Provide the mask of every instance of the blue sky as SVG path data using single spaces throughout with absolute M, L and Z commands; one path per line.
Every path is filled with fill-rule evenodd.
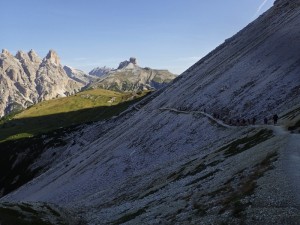
M 128 59 L 132 56 L 137 58 L 140 66 L 161 69 L 168 69 L 172 72 L 179 74 L 227 39 L 233 35 L 273 5 L 274 0 L 142 0 L 25 0 L 3 0 L 1 4 L 1 11 L 0 18 L 1 24 L 0 47 L 8 49 L 13 55 L 18 50 L 28 51 L 33 48 L 43 58 L 50 48 L 56 50 L 60 57 L 62 64 L 71 66 L 89 72 L 93 67 L 104 66 L 117 67 L 119 62 Z

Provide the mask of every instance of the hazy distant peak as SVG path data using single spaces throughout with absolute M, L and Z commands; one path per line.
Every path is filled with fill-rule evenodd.
M 89 74 L 90 75 L 101 77 L 107 74 L 113 70 L 115 69 L 109 67 L 103 66 L 105 67 L 97 67 L 90 71 Z

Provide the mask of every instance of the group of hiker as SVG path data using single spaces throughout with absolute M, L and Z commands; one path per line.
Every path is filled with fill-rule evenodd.
M 252 119 L 247 118 L 235 119 L 223 119 L 219 114 L 215 113 L 214 112 L 212 116 L 216 119 L 221 120 L 225 123 L 230 124 L 228 125 L 239 126 L 255 125 L 257 120 L 256 117 L 250 118 Z M 264 124 L 267 125 L 268 125 L 270 120 L 273 120 L 274 125 L 276 125 L 278 121 L 278 117 L 279 118 L 277 114 L 274 114 L 273 117 L 272 116 L 269 120 L 266 116 L 264 119 Z M 206 112 L 205 110 L 204 112 Z
M 273 119 L 274 125 L 276 125 L 278 121 L 279 118 L 277 114 L 273 115 L 274 116 L 270 119 Z M 267 126 L 268 122 L 268 118 L 265 117 L 264 120 L 264 124 L 266 124 Z
M 212 115 L 214 119 L 220 120 L 229 125 L 236 126 L 243 126 L 252 125 L 256 125 L 257 120 L 256 117 L 251 118 L 245 118 L 231 119 L 227 119 L 223 117 L 219 114 L 217 113 L 213 113 Z M 263 119 L 263 123 L 266 125 L 270 124 L 270 121 L 273 121 L 273 124 L 276 126 L 279 118 L 277 114 L 275 114 L 271 117 L 266 117 Z M 183 111 L 188 111 L 191 109 L 188 107 L 178 107 L 178 110 Z M 203 109 L 203 112 L 207 114 L 206 109 Z

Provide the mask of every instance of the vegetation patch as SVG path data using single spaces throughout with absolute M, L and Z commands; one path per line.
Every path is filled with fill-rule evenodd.
M 221 170 L 217 169 L 209 173 L 194 180 L 187 184 L 186 186 L 189 186 L 195 184 L 208 178 L 213 176 L 218 172 Z
M 0 203 L 0 224 L 5 225 L 66 225 L 71 224 L 63 218 L 61 214 L 57 213 L 53 208 L 45 204 L 32 205 L 25 203 L 15 203 L 17 204 L 12 203 L 8 204 L 4 203 Z M 81 223 L 73 219 L 72 224 L 76 225 Z M 52 212 L 56 212 L 55 214 Z M 70 215 L 67 216 L 70 217 Z
M 137 211 L 126 214 L 113 223 L 115 225 L 121 224 L 129 221 L 134 219 L 139 216 L 145 213 L 146 213 L 146 209 L 141 209 L 137 210 Z
M 227 157 L 228 157 L 239 154 L 240 153 L 253 147 L 267 140 L 271 137 L 273 136 L 273 132 L 270 130 L 264 129 L 262 130 L 261 130 L 257 133 L 251 136 L 248 136 L 234 141 L 227 145 L 223 147 L 219 150 L 216 152 L 219 152 L 224 151 L 224 155 Z
M 1 120 L 0 121 L 0 142 L 3 141 L 20 139 L 26 137 L 31 137 L 40 134 L 59 129 L 86 123 L 108 119 L 119 114 L 126 109 L 132 104 L 143 98 L 149 92 L 131 93 L 120 93 L 107 90 L 98 89 L 96 90 L 90 90 L 78 93 L 72 96 L 42 102 L 31 107 L 21 112 L 21 113 L 9 115 Z
M 242 199 L 248 196 L 253 194 L 257 185 L 257 180 L 263 176 L 265 172 L 273 168 L 272 163 L 276 161 L 278 157 L 277 153 L 273 153 L 269 154 L 249 172 L 247 173 L 250 175 L 241 177 L 239 184 L 235 189 L 231 187 L 229 190 L 233 190 L 226 194 L 225 198 L 221 201 L 222 207 L 219 213 L 223 213 L 228 210 L 231 210 L 234 217 L 241 217 L 243 212 L 251 203 L 242 203 Z M 226 184 L 231 186 L 229 182 Z

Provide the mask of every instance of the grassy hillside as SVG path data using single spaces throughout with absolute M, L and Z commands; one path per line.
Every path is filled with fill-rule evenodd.
M 135 94 L 137 93 L 122 93 L 99 89 L 98 89 L 81 92 L 69 97 L 56 99 L 42 102 L 31 107 L 15 115 L 6 117 L 0 121 L 0 141 L 19 139 L 25 137 L 30 137 L 39 134 L 48 132 L 59 128 L 71 126 L 94 121 L 106 119 L 118 114 L 140 98 L 144 96 L 146 92 Z

